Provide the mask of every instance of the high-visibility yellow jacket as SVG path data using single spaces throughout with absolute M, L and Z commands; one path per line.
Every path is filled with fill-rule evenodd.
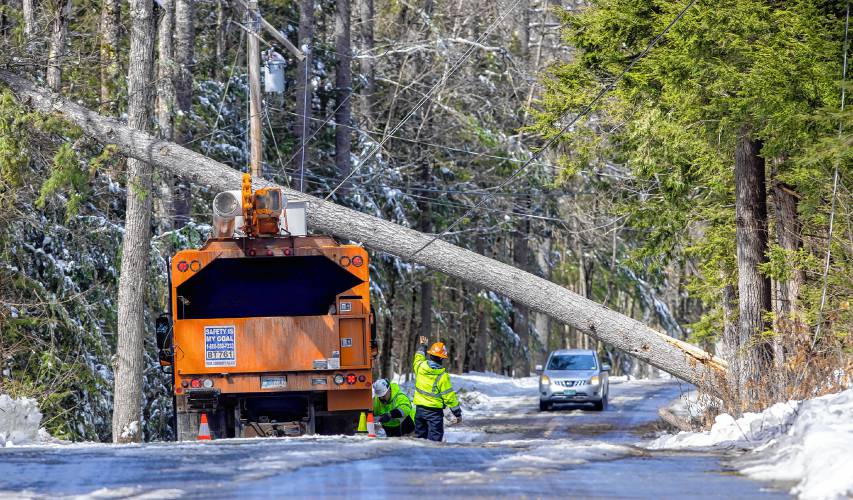
M 408 418 L 414 421 L 414 409 L 411 402 L 406 394 L 400 390 L 398 384 L 392 382 L 390 385 L 390 398 L 388 402 L 383 402 L 379 397 L 374 397 L 374 414 L 376 417 L 388 414 L 392 419 L 384 423 L 383 427 L 399 427 L 404 419 Z
M 415 391 L 413 401 L 415 405 L 437 409 L 449 407 L 454 414 L 461 414 L 458 399 L 445 368 L 427 360 L 423 346 L 415 353 L 413 364 L 413 371 L 415 375 Z

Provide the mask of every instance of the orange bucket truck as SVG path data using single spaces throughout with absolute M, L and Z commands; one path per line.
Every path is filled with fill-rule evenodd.
M 288 202 L 279 189 L 252 189 L 250 176 L 245 175 L 242 190 L 219 193 L 213 201 L 214 222 L 211 237 L 201 248 L 178 251 L 170 260 L 170 311 L 157 320 L 157 340 L 161 365 L 172 366 L 177 440 L 196 440 L 201 413 L 207 414 L 213 438 L 354 433 L 359 413 L 371 408 L 372 363 L 375 352 L 375 330 L 369 295 L 370 288 L 367 251 L 357 245 L 343 245 L 330 236 L 306 234 L 305 202 Z

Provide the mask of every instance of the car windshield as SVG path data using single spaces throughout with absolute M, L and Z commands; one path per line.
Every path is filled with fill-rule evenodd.
M 547 368 L 549 370 L 591 370 L 596 369 L 596 362 L 594 356 L 587 354 L 574 354 L 572 355 L 565 355 L 553 356 L 550 361 Z

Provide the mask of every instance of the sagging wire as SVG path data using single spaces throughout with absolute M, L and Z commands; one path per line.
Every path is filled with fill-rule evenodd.
M 524 163 L 511 174 L 508 178 L 498 185 L 497 190 L 501 189 L 510 184 L 534 162 L 540 159 L 542 154 L 561 138 L 570 128 L 582 118 L 587 115 L 602 97 L 616 86 L 621 80 L 640 60 L 646 56 L 669 31 L 685 14 L 695 4 L 696 0 L 690 0 L 672 21 L 667 25 L 665 29 L 652 40 L 645 49 L 630 62 L 617 77 L 614 81 L 604 86 L 592 100 L 572 119 L 564 126 Z M 460 216 L 443 231 L 432 238 L 409 256 L 410 259 L 414 257 L 437 240 L 445 236 L 451 231 L 462 221 L 481 208 L 492 196 L 486 196 Z M 568 114 L 568 110 L 560 116 L 560 120 Z

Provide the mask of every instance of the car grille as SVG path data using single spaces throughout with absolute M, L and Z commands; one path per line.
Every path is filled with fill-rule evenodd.
M 585 385 L 586 381 L 584 380 L 558 380 L 553 382 L 557 385 L 559 385 L 565 387 L 571 387 Z

